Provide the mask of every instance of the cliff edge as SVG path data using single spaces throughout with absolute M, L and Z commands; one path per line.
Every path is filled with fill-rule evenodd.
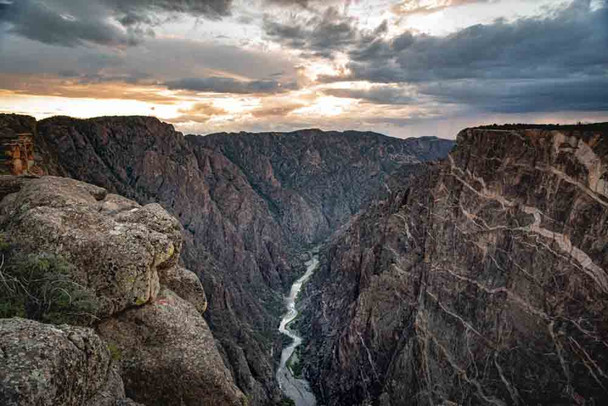
M 202 313 L 207 308 L 203 288 L 196 275 L 178 265 L 183 242 L 181 224 L 157 204 L 141 205 L 99 187 L 70 179 L 50 176 L 40 178 L 0 176 L 0 220 L 2 259 L 0 291 L 2 317 L 22 317 L 0 319 L 0 403 L 8 405 L 127 405 L 136 402 L 147 405 L 175 404 L 194 405 L 205 403 L 223 405 L 241 405 L 247 402 L 226 368 Z

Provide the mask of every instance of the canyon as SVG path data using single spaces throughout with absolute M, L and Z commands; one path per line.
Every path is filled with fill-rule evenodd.
M 32 133 L 36 145 L 35 164 L 48 174 L 72 178 L 93 184 L 142 204 L 157 203 L 177 218 L 183 230 L 184 247 L 179 260 L 202 280 L 208 304 L 205 316 L 223 360 L 235 382 L 251 404 L 279 403 L 283 396 L 274 377 L 283 342 L 277 328 L 283 309 L 283 297 L 291 284 L 304 269 L 304 256 L 310 246 L 326 238 L 333 230 L 371 202 L 387 194 L 396 185 L 394 173 L 414 173 L 424 161 L 443 158 L 452 146 L 452 142 L 429 137 L 420 139 L 399 140 L 372 133 L 350 132 L 343 133 L 305 130 L 292 133 L 242 134 L 219 134 L 202 137 L 181 135 L 171 126 L 151 117 L 107 117 L 85 120 L 56 117 L 37 122 L 32 117 L 5 115 L 3 128 L 19 125 L 19 132 Z
M 67 335 L 85 336 L 97 348 L 111 342 L 110 352 L 93 349 L 103 367 L 95 387 L 84 387 L 80 399 L 111 399 L 108 404 L 200 404 L 289 404 L 277 380 L 277 371 L 287 373 L 282 333 L 291 330 L 300 368 L 319 405 L 516 404 L 601 404 L 607 399 L 608 287 L 608 126 L 492 126 L 462 130 L 455 142 L 428 137 L 401 140 L 369 132 L 328 132 L 312 129 L 288 133 L 185 135 L 152 117 L 51 118 L 39 121 L 27 116 L 0 115 L 0 130 L 8 141 L 26 133 L 33 146 L 21 176 L 0 176 L 0 221 L 9 240 L 23 252 L 53 251 L 71 258 L 76 267 L 72 278 L 105 298 L 95 321 L 80 327 L 59 327 Z M 20 353 L 14 337 L 54 335 L 56 342 L 64 334 L 27 320 L 6 319 L 0 329 L 11 345 L 0 346 L 7 356 Z M 116 247 L 117 235 L 133 244 L 118 266 L 103 255 L 84 255 L 104 247 Z M 174 377 L 178 389 L 165 395 L 161 379 L 151 379 L 151 374 Z M 291 313 L 285 316 L 285 298 L 293 285 L 300 293 L 287 302 Z M 141 241 L 129 235 L 135 228 L 147 236 Z M 48 222 L 39 212 L 58 210 Z M 129 269 L 145 269 L 143 280 L 135 273 Z M 309 281 L 298 280 L 308 268 Z M 115 388 L 111 396 L 102 388 Z

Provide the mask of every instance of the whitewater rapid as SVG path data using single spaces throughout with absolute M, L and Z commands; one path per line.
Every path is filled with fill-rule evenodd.
M 316 400 L 310 388 L 309 382 L 303 379 L 299 379 L 295 378 L 287 366 L 287 362 L 294 352 L 297 347 L 302 343 L 302 338 L 289 328 L 288 324 L 296 318 L 298 313 L 295 307 L 295 302 L 300 291 L 303 285 L 311 276 L 318 266 L 319 262 L 318 255 L 313 253 L 311 259 L 306 262 L 306 273 L 292 285 L 289 296 L 286 299 L 286 312 L 281 320 L 279 327 L 279 331 L 293 340 L 291 344 L 283 349 L 281 355 L 280 365 L 277 371 L 276 377 L 281 389 L 286 396 L 295 401 L 296 406 L 316 406 Z

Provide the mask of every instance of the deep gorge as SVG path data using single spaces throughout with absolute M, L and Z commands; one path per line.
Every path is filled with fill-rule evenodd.
M 306 130 L 290 133 L 183 135 L 156 119 L 144 117 L 106 117 L 84 120 L 60 117 L 39 121 L 23 116 L 3 115 L 1 128 L 32 133 L 36 149 L 36 164 L 48 174 L 81 180 L 143 204 L 158 203 L 179 221 L 183 243 L 180 262 L 201 280 L 208 303 L 204 316 L 213 336 L 211 340 L 235 384 L 251 405 L 279 404 L 285 400 L 274 377 L 283 344 L 277 329 L 283 311 L 283 298 L 296 278 L 303 274 L 308 250 L 320 244 L 319 267 L 305 287 L 297 304 L 302 313 L 296 324 L 304 338 L 300 362 L 320 405 L 495 404 L 569 403 L 587 401 L 595 405 L 606 399 L 605 351 L 606 325 L 606 210 L 608 206 L 606 126 L 544 127 L 523 126 L 468 129 L 460 133 L 456 143 L 429 137 L 401 140 L 373 133 Z M 126 383 L 126 393 L 137 401 L 137 388 Z

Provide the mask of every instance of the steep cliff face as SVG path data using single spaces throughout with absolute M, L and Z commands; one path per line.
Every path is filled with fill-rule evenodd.
M 376 133 L 349 131 L 342 133 L 311 129 L 287 133 L 269 133 L 253 134 L 247 133 L 215 134 L 203 137 L 188 136 L 188 141 L 219 151 L 242 169 L 252 187 L 267 201 L 270 209 L 292 245 L 308 244 L 321 241 L 372 201 L 377 200 L 389 192 L 388 177 L 402 166 L 410 167 L 423 162 L 444 158 L 454 143 L 432 137 L 403 140 L 384 136 Z
M 254 404 L 278 403 L 282 397 L 274 378 L 275 357 L 279 352 L 281 341 L 276 329 L 283 308 L 282 295 L 298 269 L 297 250 L 302 244 L 317 240 L 369 201 L 372 195 L 381 193 L 386 175 L 401 163 L 414 163 L 441 155 L 451 143 L 428 139 L 413 141 L 393 140 L 374 134 L 325 134 L 318 132 L 286 136 L 239 136 L 214 136 L 210 138 L 184 137 L 170 126 L 152 118 L 138 117 L 109 117 L 86 120 L 56 117 L 37 123 L 35 138 L 48 172 L 89 182 L 142 203 L 157 202 L 179 220 L 184 229 L 183 263 L 202 279 L 208 303 L 205 317 L 220 345 L 221 354 L 240 388 Z M 339 201 L 342 193 L 348 196 L 348 202 Z
M 432 166 L 405 189 L 358 217 L 350 226 L 335 237 L 323 253 L 322 265 L 305 291 L 303 326 L 309 327 L 308 344 L 304 352 L 305 370 L 322 402 L 328 405 L 359 404 L 396 405 L 419 404 L 604 404 L 608 398 L 608 326 L 606 315 L 608 304 L 608 125 L 565 128 L 502 128 L 468 129 L 459 134 L 456 148 L 442 164 Z

